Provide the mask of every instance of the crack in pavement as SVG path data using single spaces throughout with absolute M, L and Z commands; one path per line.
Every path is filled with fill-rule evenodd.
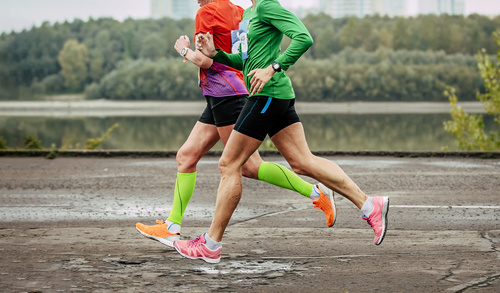
M 463 292 L 468 289 L 479 287 L 484 287 L 491 286 L 491 282 L 496 281 L 494 280 L 500 279 L 500 274 L 496 274 L 494 275 L 486 276 L 478 278 L 462 284 L 449 288 L 448 287 L 448 291 L 452 291 L 458 293 Z M 491 244 L 491 252 L 497 254 L 497 258 L 500 258 L 500 252 L 497 245 L 498 243 L 494 241 L 499 239 L 498 236 L 493 235 L 489 232 L 483 231 L 480 235 L 482 239 L 488 240 Z M 450 269 L 451 274 L 443 279 L 446 279 L 453 275 L 452 270 L 454 269 Z
M 497 244 L 495 241 L 496 239 L 499 243 L 500 241 L 500 240 L 498 236 L 494 236 L 489 233 L 490 232 L 483 231 L 481 234 L 481 238 L 482 238 L 489 241 L 491 244 L 491 249 L 498 254 L 497 257 L 500 258 L 500 252 L 498 249 Z
M 456 293 L 460 293 L 465 291 L 465 290 L 485 285 L 490 286 L 492 281 L 497 280 L 495 279 L 500 279 L 500 274 L 496 274 L 491 276 L 483 277 L 472 280 L 466 283 L 455 286 L 447 289 L 448 291 L 452 291 Z
M 450 267 L 448 270 L 448 271 L 447 275 L 440 279 L 438 280 L 441 281 L 452 281 L 447 279 L 451 278 L 453 275 L 454 277 L 454 272 L 452 271 L 460 269 L 463 263 L 463 260 L 462 260 L 454 267 Z

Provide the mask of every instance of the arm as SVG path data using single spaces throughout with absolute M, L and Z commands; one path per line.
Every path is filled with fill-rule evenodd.
M 286 70 L 298 60 L 309 48 L 313 43 L 312 38 L 303 23 L 292 13 L 285 9 L 276 1 L 266 1 L 261 3 L 258 7 L 257 13 L 268 23 L 293 40 L 283 54 L 277 57 L 274 61 L 279 63 L 282 70 Z M 255 69 L 249 72 L 246 76 L 252 76 L 250 83 L 250 91 L 251 95 L 262 92 L 261 91 L 264 87 L 271 79 L 276 72 L 270 64 L 268 67 L 261 69 Z
M 305 26 L 294 14 L 284 8 L 276 1 L 266 1 L 261 4 L 258 11 L 269 23 L 291 39 L 291 42 L 283 54 L 282 54 L 274 61 L 278 62 L 285 71 L 299 59 L 313 44 L 313 39 Z
M 215 49 L 213 40 L 213 36 L 209 33 L 205 34 L 198 34 L 196 38 L 197 47 L 197 51 L 201 52 L 205 56 L 208 58 L 212 58 L 215 62 L 221 63 L 238 70 L 243 70 L 243 62 L 240 54 L 229 54 L 220 49 Z
M 201 68 L 206 69 L 210 68 L 213 64 L 213 60 L 207 57 L 200 52 L 198 50 L 194 51 L 190 49 L 190 42 L 188 37 L 186 36 L 181 36 L 176 42 L 174 46 L 174 47 L 179 54 L 180 54 L 182 49 L 184 48 L 188 48 L 187 52 L 184 56 L 186 59 L 195 65 Z

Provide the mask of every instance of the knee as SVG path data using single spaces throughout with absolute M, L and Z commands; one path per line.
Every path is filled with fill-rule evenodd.
M 241 167 L 242 176 L 249 178 L 256 179 L 258 179 L 258 166 L 246 164 Z
M 308 160 L 300 159 L 290 159 L 292 160 L 288 160 L 288 162 L 293 172 L 299 175 L 303 175 L 307 176 L 311 174 L 311 168 L 313 164 L 308 162 Z
M 225 174 L 228 172 L 232 172 L 230 173 L 237 172 L 241 172 L 241 166 L 237 164 L 233 161 L 226 159 L 223 157 L 221 157 L 218 164 L 219 170 L 221 174 Z
M 199 159 L 195 153 L 185 149 L 181 148 L 182 149 L 179 149 L 176 155 L 176 160 L 179 172 L 191 172 L 191 170 L 196 168 L 197 163 Z
M 222 157 L 219 160 L 218 166 L 219 168 L 220 173 L 223 174 L 225 173 L 229 166 L 229 162 Z

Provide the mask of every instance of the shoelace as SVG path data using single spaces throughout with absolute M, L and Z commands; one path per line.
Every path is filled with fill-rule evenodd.
M 313 201 L 314 207 L 322 210 L 325 211 L 324 207 L 320 205 L 320 201 L 321 195 L 319 199 L 318 197 L 318 200 Z
M 188 243 L 188 247 L 201 245 L 202 244 L 201 241 L 201 235 L 199 236 L 193 240 L 189 241 Z
M 373 227 L 371 220 L 371 219 L 365 216 L 362 216 L 363 219 L 366 220 L 369 225 Z
M 163 225 L 164 223 L 164 221 L 162 220 L 156 220 L 156 223 L 159 225 Z

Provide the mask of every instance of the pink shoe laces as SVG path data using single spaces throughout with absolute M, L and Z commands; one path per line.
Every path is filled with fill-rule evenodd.
M 189 241 L 188 243 L 188 247 L 194 246 L 198 246 L 204 244 L 202 243 L 201 242 L 201 235 L 199 236 L 193 240 Z
M 373 225 L 370 218 L 367 217 L 363 215 L 362 218 L 367 221 L 368 224 L 372 227 L 373 227 Z

